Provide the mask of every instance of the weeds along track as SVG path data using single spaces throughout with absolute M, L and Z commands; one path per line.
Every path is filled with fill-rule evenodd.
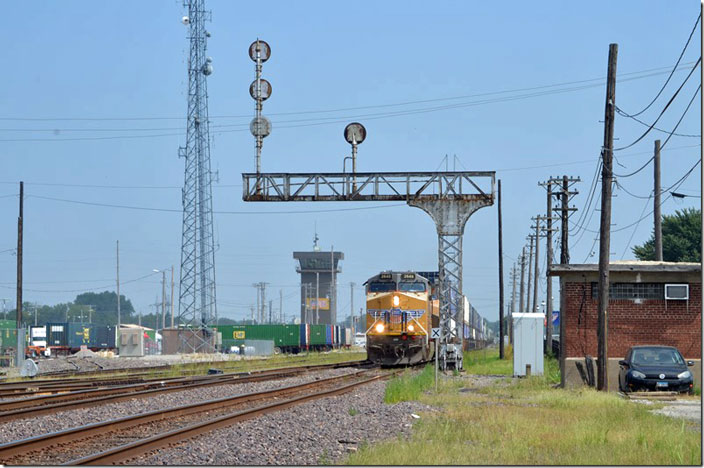
M 233 374 L 220 374 L 204 376 L 163 379 L 157 379 L 135 384 L 120 385 L 103 388 L 76 389 L 71 386 L 67 391 L 54 394 L 37 396 L 0 401 L 0 423 L 25 418 L 46 414 L 53 414 L 63 411 L 110 403 L 137 398 L 147 398 L 170 392 L 180 391 L 209 386 L 257 382 L 297 376 L 308 372 L 345 367 L 358 367 L 364 361 L 347 363 L 343 366 L 339 364 L 331 364 L 285 368 Z
M 315 399 L 341 394 L 367 383 L 392 376 L 372 369 L 269 390 L 237 395 L 110 420 L 16 441 L 0 445 L 0 463 L 7 465 L 81 465 L 88 464 L 105 465 L 130 459 L 167 445 L 190 438 L 217 428 L 226 426 L 267 413 L 280 410 Z

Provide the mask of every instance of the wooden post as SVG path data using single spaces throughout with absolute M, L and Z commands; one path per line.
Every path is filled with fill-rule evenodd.
M 16 312 L 17 343 L 24 342 L 24 340 L 20 341 L 20 336 L 22 325 L 22 316 L 23 270 L 23 207 L 23 181 L 20 181 L 19 206 L 18 227 L 17 250 L 17 265 L 16 302 L 17 300 Z M 20 368 L 24 354 L 24 345 L 21 350 L 18 345 L 16 360 L 16 366 Z
M 525 312 L 524 305 L 525 307 L 524 299 L 525 289 L 524 285 L 525 271 L 525 245 L 522 249 L 521 257 L 520 258 L 521 274 L 520 291 L 519 312 Z
M 550 180 L 547 185 L 547 209 L 546 214 L 547 218 L 546 255 L 546 279 L 547 283 L 546 290 L 546 310 L 544 311 L 546 315 L 546 346 L 548 351 L 552 353 L 552 310 L 553 306 L 552 301 L 552 278 L 550 275 L 550 269 L 552 262 L 552 181 Z
M 654 147 L 654 231 L 654 241 L 655 261 L 663 261 L 662 231 L 661 220 L 661 197 L 661 187 L 660 154 L 660 140 L 656 140 Z
M 608 319 L 607 312 L 609 301 L 609 268 L 610 246 L 611 204 L 613 174 L 612 170 L 615 99 L 616 69 L 618 48 L 617 44 L 609 44 L 609 56 L 605 113 L 604 140 L 602 152 L 603 161 L 602 178 L 599 266 L 598 299 L 598 325 L 597 336 L 598 340 L 597 389 L 605 392 L 608 388 L 608 352 L 607 348 L 608 338 Z
M 499 343 L 500 359 L 504 359 L 504 317 L 503 313 L 504 307 L 504 294 L 503 271 L 502 225 L 501 202 L 501 181 L 499 178 L 498 183 L 498 230 L 499 266 L 498 264 L 499 272 Z
M 538 301 L 537 302 L 539 279 L 539 243 L 540 233 L 539 235 L 540 227 L 540 215 L 535 218 L 535 243 L 534 266 L 534 285 L 533 302 L 533 306 L 531 312 L 537 313 Z

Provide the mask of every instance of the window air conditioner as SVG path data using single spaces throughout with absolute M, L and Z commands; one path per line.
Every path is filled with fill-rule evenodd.
M 689 284 L 665 284 L 665 300 L 689 300 Z

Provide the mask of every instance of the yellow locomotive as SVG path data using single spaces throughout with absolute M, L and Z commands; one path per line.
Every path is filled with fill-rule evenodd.
M 434 357 L 434 342 L 428 338 L 432 328 L 438 326 L 438 301 L 434 299 L 431 281 L 414 272 L 393 272 L 387 271 L 374 276 L 365 282 L 366 290 L 366 343 L 369 360 L 382 365 L 408 365 L 430 360 Z

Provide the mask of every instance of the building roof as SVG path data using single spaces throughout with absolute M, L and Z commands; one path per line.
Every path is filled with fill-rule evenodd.
M 612 261 L 609 266 L 609 272 L 629 272 L 676 273 L 701 273 L 701 263 L 679 262 L 638 261 L 629 260 L 627 261 Z M 550 276 L 560 276 L 567 273 L 594 272 L 598 272 L 599 268 L 598 264 L 552 264 L 549 273 Z

